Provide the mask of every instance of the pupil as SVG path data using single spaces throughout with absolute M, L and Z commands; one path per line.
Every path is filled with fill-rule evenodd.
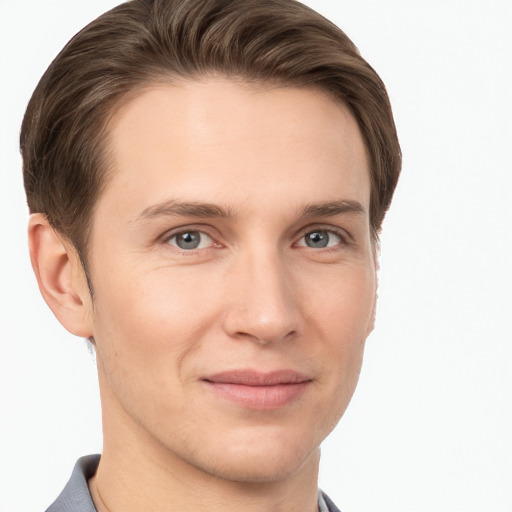
M 306 245 L 313 248 L 323 248 L 327 246 L 329 239 L 328 234 L 324 232 L 312 232 L 307 235 L 306 240 Z
M 193 232 L 186 232 L 179 235 L 176 242 L 179 247 L 183 249 L 193 249 L 197 248 L 200 242 L 200 238 L 198 234 Z

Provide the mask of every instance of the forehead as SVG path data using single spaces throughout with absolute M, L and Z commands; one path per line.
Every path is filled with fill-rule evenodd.
M 133 207 L 143 208 L 155 202 L 166 200 L 171 195 L 211 202 L 229 199 L 244 205 L 249 196 L 276 195 L 282 194 L 301 202 L 306 195 L 313 201 L 336 189 L 358 197 L 349 197 L 368 205 L 370 189 L 368 166 L 364 144 L 356 121 L 346 106 L 322 91 L 310 88 L 274 87 L 237 82 L 220 78 L 210 78 L 199 81 L 185 81 L 175 85 L 155 85 L 144 90 L 124 104 L 113 117 L 109 126 L 111 179 L 103 196 L 116 195 L 119 204 L 125 195 Z

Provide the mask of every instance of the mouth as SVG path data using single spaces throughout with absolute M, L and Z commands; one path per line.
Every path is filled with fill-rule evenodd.
M 216 374 L 207 377 L 202 380 L 207 387 L 218 396 L 244 408 L 260 410 L 271 410 L 280 408 L 290 404 L 300 398 L 311 384 L 312 380 L 306 376 L 292 370 L 282 370 L 270 372 L 261 372 L 250 370 L 236 370 Z

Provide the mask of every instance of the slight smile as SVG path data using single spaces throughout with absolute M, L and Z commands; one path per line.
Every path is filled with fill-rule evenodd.
M 285 406 L 298 399 L 306 390 L 313 380 L 293 370 L 282 370 L 270 372 L 260 372 L 252 370 L 235 370 L 220 373 L 206 377 L 202 380 L 214 393 L 243 407 L 258 410 L 271 410 Z

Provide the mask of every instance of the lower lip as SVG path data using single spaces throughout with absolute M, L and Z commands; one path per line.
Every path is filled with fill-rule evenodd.
M 311 381 L 306 381 L 297 383 L 281 384 L 264 386 L 244 385 L 232 383 L 228 383 L 204 381 L 214 393 L 240 406 L 251 409 L 262 410 L 269 410 L 281 408 L 297 400 L 306 390 Z

